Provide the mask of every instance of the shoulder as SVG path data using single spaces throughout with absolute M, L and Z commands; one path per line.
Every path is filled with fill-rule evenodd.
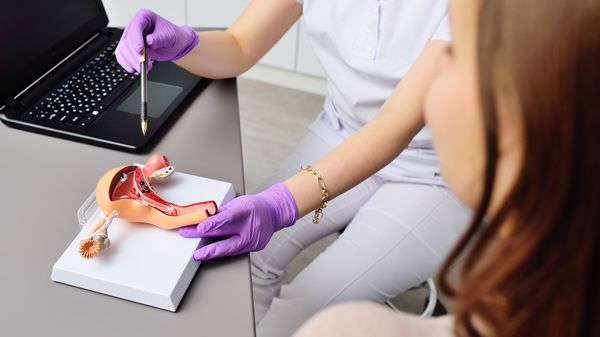
M 347 302 L 329 307 L 316 315 L 304 324 L 293 337 L 318 337 L 341 336 L 349 337 L 356 336 L 375 336 L 382 337 L 403 336 L 407 337 L 418 336 L 453 337 L 453 316 L 446 316 L 441 318 L 421 319 L 414 315 L 397 313 L 379 304 L 368 302 Z

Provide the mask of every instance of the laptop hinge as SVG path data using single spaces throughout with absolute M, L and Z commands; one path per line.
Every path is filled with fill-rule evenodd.
M 10 98 L 5 99 L 4 103 L 15 110 L 20 110 L 24 105 L 24 104 L 12 97 L 8 97 Z
M 107 36 L 110 36 L 114 33 L 111 30 L 106 27 L 103 27 L 99 29 L 100 34 Z

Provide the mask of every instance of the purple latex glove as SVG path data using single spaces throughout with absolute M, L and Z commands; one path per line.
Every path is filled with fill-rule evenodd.
M 148 59 L 160 61 L 169 61 L 176 60 L 184 56 L 198 44 L 199 38 L 196 32 L 190 26 L 178 26 L 161 17 L 155 13 L 147 9 L 140 9 L 127 25 L 120 41 L 115 51 L 116 58 L 120 65 L 127 71 L 131 73 L 140 70 L 140 56 L 143 50 L 144 41 L 142 36 L 146 35 L 146 51 Z M 152 63 L 148 61 L 148 72 L 152 67 Z
M 202 237 L 233 236 L 225 240 L 208 245 L 195 251 L 193 255 L 195 260 L 202 260 L 242 254 L 243 253 L 262 250 L 267 244 L 274 232 L 294 224 L 297 217 L 297 209 L 293 198 L 290 192 L 284 184 L 279 183 L 258 194 L 242 196 L 234 199 L 219 209 L 217 214 L 208 218 L 196 226 L 191 226 L 180 228 L 179 233 L 182 237 L 195 238 Z

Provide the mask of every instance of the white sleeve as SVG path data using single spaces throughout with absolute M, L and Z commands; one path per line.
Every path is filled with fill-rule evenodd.
M 305 0 L 295 0 L 297 3 L 298 1 L 298 3 L 303 5 L 303 1 Z
M 449 24 L 449 18 L 448 14 L 446 14 L 440 23 L 432 37 L 431 40 L 441 40 L 450 41 L 451 39 L 451 34 Z

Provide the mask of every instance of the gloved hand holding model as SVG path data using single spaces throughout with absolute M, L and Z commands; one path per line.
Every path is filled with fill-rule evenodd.
M 128 71 L 137 68 L 143 33 L 147 34 L 148 55 L 152 59 L 170 59 L 155 56 L 154 52 L 169 50 L 177 65 L 196 75 L 217 80 L 237 77 L 253 67 L 288 33 L 296 36 L 296 23 L 301 17 L 310 46 L 326 75 L 327 91 L 323 110 L 309 127 L 304 137 L 275 171 L 256 187 L 256 192 L 282 181 L 264 192 L 234 199 L 196 227 L 180 229 L 180 235 L 187 237 L 233 236 L 197 250 L 193 258 L 202 260 L 254 251 L 250 254 L 256 329 L 257 336 L 291 336 L 300 325 L 320 309 L 343 300 L 366 300 L 382 302 L 433 276 L 468 226 L 472 212 L 449 192 L 442 177 L 429 129 L 424 129 L 424 102 L 431 82 L 439 70 L 436 65 L 450 38 L 447 0 L 370 1 L 352 0 L 252 0 L 237 20 L 225 30 L 201 31 L 195 48 L 180 32 L 184 30 L 147 11 L 140 11 L 129 25 L 120 43 L 131 59 L 126 63 L 121 60 L 126 52 L 119 47 L 118 60 Z M 315 242 L 345 228 L 343 236 L 336 240 L 289 284 L 286 268 L 297 255 Z M 300 168 L 309 166 L 314 171 L 298 172 Z M 299 53 L 296 61 L 305 60 Z
M 183 227 L 179 229 L 179 234 L 184 237 L 213 237 L 233 235 L 231 238 L 211 244 L 197 250 L 194 254 L 195 260 L 205 260 L 222 257 L 236 255 L 248 252 L 262 250 L 268 243 L 274 232 L 294 224 L 297 218 L 297 211 L 295 202 L 288 188 L 283 183 L 279 183 L 256 195 L 249 195 L 238 197 L 219 209 L 219 213 L 209 218 L 196 226 Z
M 140 9 L 129 23 L 125 29 L 120 42 L 115 51 L 115 55 L 118 61 L 127 72 L 140 71 L 140 55 L 143 50 L 145 35 L 147 57 L 151 60 L 164 61 L 169 61 L 176 60 L 184 56 L 198 44 L 199 38 L 196 32 L 190 26 L 178 26 L 161 17 L 152 11 L 145 9 Z M 148 64 L 148 71 L 153 67 L 150 61 Z

